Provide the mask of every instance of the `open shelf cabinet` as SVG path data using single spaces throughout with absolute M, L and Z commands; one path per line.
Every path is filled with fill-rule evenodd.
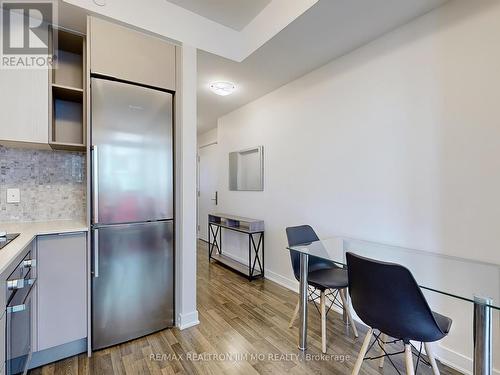
M 52 47 L 55 60 L 54 67 L 50 72 L 49 79 L 50 117 L 49 144 L 53 149 L 74 150 L 84 151 L 86 147 L 85 130 L 85 61 L 86 41 L 83 35 L 59 29 L 56 33 L 52 29 Z

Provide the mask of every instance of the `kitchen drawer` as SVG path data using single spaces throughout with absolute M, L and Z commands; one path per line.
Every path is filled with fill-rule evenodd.
M 38 236 L 38 258 L 37 262 L 38 272 L 37 319 L 37 350 L 40 351 L 87 337 L 87 232 L 59 235 Z

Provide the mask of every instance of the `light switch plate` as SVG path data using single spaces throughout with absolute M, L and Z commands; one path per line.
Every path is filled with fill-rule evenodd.
M 16 188 L 10 188 L 12 189 L 7 189 L 7 203 L 20 203 L 20 189 Z

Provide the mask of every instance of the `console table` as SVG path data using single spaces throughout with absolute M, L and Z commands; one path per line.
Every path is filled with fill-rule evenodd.
M 226 266 L 247 277 L 249 281 L 258 278 L 264 277 L 264 222 L 260 220 L 224 214 L 208 214 L 208 233 L 209 261 L 214 260 Z M 248 236 L 248 263 L 242 263 L 222 253 L 222 229 L 238 232 Z

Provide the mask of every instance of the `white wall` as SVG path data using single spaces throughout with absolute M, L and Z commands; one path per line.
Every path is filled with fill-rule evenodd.
M 500 42 L 500 2 L 493 0 L 456 0 L 313 72 L 219 119 L 218 130 L 219 165 L 227 166 L 227 154 L 231 151 L 264 144 L 265 164 L 265 192 L 229 192 L 227 167 L 221 167 L 219 177 L 220 211 L 264 219 L 266 223 L 266 274 L 285 285 L 295 286 L 286 250 L 285 227 L 305 223 L 313 224 L 322 238 L 337 234 L 407 247 L 500 263 L 500 198 Z M 471 306 L 457 303 L 453 336 L 444 342 L 440 356 L 462 368 L 470 367 L 472 325 Z M 228 238 L 224 248 L 236 257 L 244 257 L 246 242 Z
M 217 143 L 217 130 L 216 128 L 203 133 L 198 135 L 197 144 L 198 142 L 198 148 Z

